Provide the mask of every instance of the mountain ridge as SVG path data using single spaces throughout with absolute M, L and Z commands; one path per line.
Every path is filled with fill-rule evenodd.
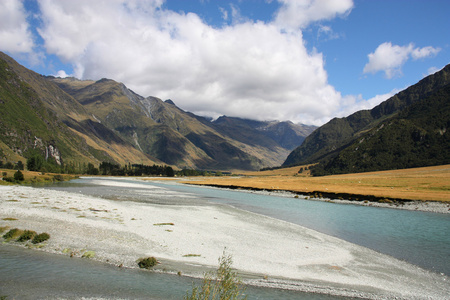
M 10 72 L 16 76 L 16 81 L 25 84 L 25 90 L 31 91 L 41 110 L 49 113 L 35 117 L 31 123 L 26 120 L 20 125 L 11 119 L 3 118 L 0 140 L 3 150 L 0 154 L 0 159 L 7 159 L 4 153 L 23 153 L 22 159 L 28 158 L 27 150 L 37 148 L 31 138 L 19 139 L 14 143 L 8 136 L 14 128 L 23 126 L 30 132 L 29 136 L 37 136 L 44 144 L 38 151 L 47 153 L 49 146 L 60 151 L 61 163 L 78 161 L 97 164 L 104 161 L 123 165 L 129 163 L 154 164 L 165 164 L 181 168 L 189 168 L 209 170 L 257 170 L 263 167 L 280 165 L 289 152 L 303 140 L 315 127 L 283 122 L 262 122 L 261 125 L 268 127 L 285 126 L 287 134 L 283 138 L 275 139 L 258 127 L 231 125 L 226 128 L 205 118 L 182 110 L 171 100 L 164 101 L 155 97 L 142 97 L 126 87 L 123 83 L 104 78 L 97 81 L 68 78 L 60 78 L 40 75 L 20 65 L 4 53 L 0 53 L 2 72 Z M 12 108 L 7 108 L 3 103 L 18 103 L 13 93 L 1 97 L 0 112 L 10 116 L 14 114 Z M 35 131 L 42 122 L 48 124 L 58 124 L 39 132 Z M 30 99 L 22 99 L 22 103 L 31 114 L 32 110 Z M 253 136 L 252 142 L 236 138 L 240 136 Z M 2 84 L 14 90 L 5 79 Z M 18 133 L 19 138 L 24 133 Z M 267 132 L 274 131 L 266 128 Z M 249 132 L 236 132 L 244 130 Z
M 408 110 L 412 106 L 426 99 L 431 102 L 438 101 L 430 96 L 437 93 L 448 86 L 450 82 L 450 65 L 448 65 L 440 71 L 426 77 L 415 84 L 398 93 L 370 110 L 362 110 L 354 113 L 344 118 L 335 118 L 317 129 L 305 139 L 304 143 L 290 153 L 283 166 L 289 166 L 305 164 L 318 163 L 322 164 L 316 174 L 324 174 L 343 173 L 345 168 L 349 173 L 351 169 L 355 172 L 365 170 L 381 170 L 389 168 L 389 166 L 383 166 L 367 168 L 349 168 L 343 166 L 351 163 L 342 161 L 344 153 L 348 153 L 348 149 L 358 147 L 354 144 L 359 140 L 363 140 L 369 136 L 379 126 L 391 120 L 396 120 L 402 112 Z M 418 166 L 417 163 L 413 164 L 409 165 L 405 163 L 405 167 L 414 166 Z M 340 163 L 343 167 L 337 168 L 339 158 L 340 156 Z M 370 157 L 377 156 L 373 152 Z M 385 142 L 384 147 L 390 147 Z M 380 147 L 377 148 L 382 151 Z

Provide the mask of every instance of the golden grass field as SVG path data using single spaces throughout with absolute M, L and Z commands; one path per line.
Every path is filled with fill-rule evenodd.
M 207 177 L 191 181 L 187 183 L 199 185 L 231 186 L 245 188 L 251 188 L 288 191 L 304 193 L 333 193 L 342 194 L 365 195 L 395 199 L 450 202 L 450 165 L 441 165 L 441 166 L 374 172 L 316 177 L 309 176 L 306 172 L 298 174 L 300 166 L 286 169 L 247 173 L 239 177 Z

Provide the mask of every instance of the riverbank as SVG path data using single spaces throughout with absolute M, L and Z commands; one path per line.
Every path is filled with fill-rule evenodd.
M 327 235 L 293 224 L 220 205 L 161 205 L 109 200 L 72 193 L 19 186 L 0 186 L 0 225 L 49 233 L 51 238 L 40 250 L 62 255 L 80 257 L 90 251 L 93 255 L 92 259 L 122 267 L 137 268 L 136 260 L 141 257 L 154 256 L 162 263 L 155 270 L 162 272 L 178 273 L 189 276 L 202 277 L 204 271 L 215 268 L 224 249 L 233 256 L 234 266 L 249 284 L 349 296 L 358 296 L 375 299 L 441 299 L 450 293 L 447 277 L 424 270 L 412 265 Z M 148 193 L 165 193 L 164 189 L 147 185 Z M 105 180 L 105 184 L 113 185 L 117 183 Z M 135 183 L 121 183 L 122 186 Z
M 183 181 L 187 184 L 264 192 L 279 193 L 294 197 L 297 195 L 317 200 L 373 206 L 429 211 L 443 213 L 450 213 L 450 165 L 420 168 L 351 174 L 316 177 L 300 176 L 297 172 L 298 167 L 279 170 L 249 173 L 244 176 L 236 177 L 215 177 L 191 178 Z

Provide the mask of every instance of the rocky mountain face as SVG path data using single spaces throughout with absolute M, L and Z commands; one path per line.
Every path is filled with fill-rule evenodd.
M 359 111 L 345 118 L 336 118 L 319 128 L 304 140 L 302 145 L 295 149 L 288 157 L 283 165 L 287 166 L 314 163 L 319 163 L 314 173 L 318 175 L 383 170 L 434 165 L 450 163 L 450 153 L 448 129 L 450 124 L 450 115 L 449 111 L 450 99 L 448 92 L 450 81 L 450 64 L 443 69 L 425 78 L 416 84 L 393 96 L 371 110 Z
M 171 100 L 164 101 L 154 97 L 145 98 L 136 94 L 122 84 L 112 80 L 104 79 L 94 82 L 87 82 L 70 79 L 51 78 L 53 82 L 83 105 L 93 118 L 145 153 L 157 158 L 167 164 L 185 168 L 227 170 L 256 170 L 262 167 L 280 165 L 291 150 L 302 142 L 305 136 L 314 130 L 314 126 L 297 125 L 290 122 L 260 122 L 233 118 L 223 117 L 213 122 L 207 119 L 182 110 Z
M 57 164 L 63 164 L 69 162 L 90 162 L 96 164 L 103 161 L 120 164 L 132 163 L 147 164 L 166 164 L 178 167 L 211 170 L 256 170 L 262 167 L 270 167 L 280 165 L 292 149 L 299 145 L 307 135 L 313 131 L 316 127 L 284 122 L 261 122 L 227 117 L 223 117 L 213 122 L 207 119 L 182 110 L 171 100 L 164 101 L 154 97 L 145 98 L 128 89 L 124 84 L 107 79 L 96 81 L 83 81 L 72 78 L 58 78 L 41 76 L 23 67 L 7 55 L 0 53 L 0 159 L 5 160 L 25 159 L 37 151 Z

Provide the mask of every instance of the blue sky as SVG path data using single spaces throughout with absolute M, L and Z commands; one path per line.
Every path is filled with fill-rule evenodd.
M 45 75 L 72 76 L 82 79 L 110 78 L 121 82 L 142 96 L 153 96 L 172 100 L 182 109 L 202 115 L 214 117 L 224 115 L 264 120 L 289 120 L 302 123 L 320 125 L 335 117 L 343 117 L 361 109 L 369 109 L 396 93 L 450 63 L 450 41 L 448 31 L 450 27 L 450 0 L 270 0 L 186 0 L 182 1 L 98 0 L 1 0 L 0 5 L 0 50 L 10 55 L 28 68 Z

